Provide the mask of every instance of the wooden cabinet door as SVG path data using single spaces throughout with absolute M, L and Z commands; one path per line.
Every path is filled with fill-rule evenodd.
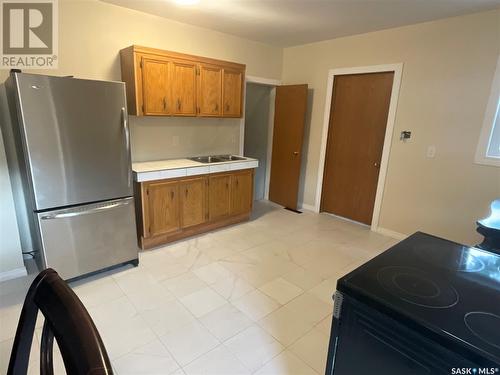
M 237 70 L 223 69 L 223 117 L 241 117 L 242 97 L 242 92 L 243 72 Z
M 172 102 L 171 106 L 173 115 L 188 116 L 196 116 L 196 80 L 197 64 L 189 61 L 178 61 L 174 60 L 171 64 L 172 94 Z
M 221 175 L 217 176 L 209 176 L 209 216 L 210 220 L 218 219 L 230 215 L 230 199 L 231 177 L 230 175 Z
M 243 172 L 239 172 L 234 174 L 231 179 L 231 215 L 234 215 L 248 213 L 252 210 L 253 196 L 253 175 L 252 171 L 245 171 Z
M 203 64 L 199 65 L 198 103 L 199 109 L 198 114 L 201 116 L 220 116 L 222 112 L 222 69 L 222 67 Z
M 143 115 L 167 115 L 171 114 L 170 107 L 171 98 L 170 97 L 170 81 L 169 66 L 170 62 L 168 60 L 159 58 L 149 58 L 143 57 L 141 61 L 142 71 L 143 101 Z
M 153 236 L 170 232 L 175 231 L 180 229 L 179 205 L 179 197 L 178 195 L 179 183 L 175 181 L 173 182 L 158 182 L 148 183 L 146 189 L 148 214 L 147 212 L 148 222 L 146 226 L 148 236 Z
M 208 219 L 207 194 L 208 177 L 200 177 L 181 181 L 179 186 L 180 202 L 180 208 L 181 226 L 184 228 L 204 223 Z

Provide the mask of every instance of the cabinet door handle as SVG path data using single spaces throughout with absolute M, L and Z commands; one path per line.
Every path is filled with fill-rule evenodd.
M 180 111 L 181 109 L 181 101 L 179 97 L 177 100 L 177 110 Z
M 171 195 L 171 200 L 175 199 L 174 198 L 174 192 L 172 191 L 170 195 Z
M 189 196 L 188 195 L 188 189 L 185 189 L 185 197 Z
M 219 108 L 218 104 L 216 104 L 215 107 L 215 112 L 218 112 Z
M 163 99 L 163 107 L 166 112 L 167 109 L 167 101 L 165 96 Z
M 226 112 L 229 112 L 230 108 L 229 104 L 226 104 Z

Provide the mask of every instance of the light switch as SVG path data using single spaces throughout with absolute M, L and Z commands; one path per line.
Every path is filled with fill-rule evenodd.
M 433 145 L 431 145 L 427 147 L 427 151 L 426 154 L 427 158 L 434 158 L 436 154 L 436 147 Z

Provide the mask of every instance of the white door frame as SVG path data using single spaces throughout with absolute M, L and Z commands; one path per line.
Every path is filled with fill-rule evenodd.
M 371 226 L 371 230 L 376 231 L 378 227 L 381 207 L 386 177 L 391 146 L 400 87 L 403 68 L 403 63 L 391 64 L 369 66 L 332 69 L 328 72 L 327 90 L 323 123 L 321 144 L 319 165 L 316 194 L 315 211 L 319 213 L 322 195 L 323 181 L 329 125 L 334 78 L 338 75 L 385 72 L 394 72 L 394 76 L 385 135 L 381 162 Z
M 264 197 L 267 201 L 269 197 L 270 169 L 271 165 L 273 132 L 274 114 L 275 88 L 283 83 L 279 80 L 253 76 L 246 76 L 244 88 L 243 115 L 240 121 L 240 139 L 239 150 L 240 155 L 244 155 L 244 145 L 245 123 L 245 114 L 246 92 L 246 83 L 252 83 L 272 87 L 270 94 L 270 100 L 268 124 L 268 135 L 267 156 L 266 165 L 265 188 Z

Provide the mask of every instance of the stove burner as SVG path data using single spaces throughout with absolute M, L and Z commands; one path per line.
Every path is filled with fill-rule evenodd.
M 431 245 L 422 244 L 414 247 L 416 254 L 430 263 L 442 267 L 455 271 L 468 272 L 481 272 L 485 267 L 485 263 L 478 257 L 471 253 L 470 248 L 464 247 L 459 256 L 459 258 L 456 253 L 441 252 L 439 248 Z
M 455 289 L 445 281 L 437 280 L 426 273 L 415 268 L 394 266 L 381 268 L 377 274 L 377 278 L 380 283 L 387 291 L 405 301 L 419 306 L 431 308 L 447 308 L 453 306 L 458 302 L 459 296 Z
M 465 315 L 464 320 L 465 324 L 472 333 L 483 341 L 499 349 L 500 349 L 500 316 L 491 313 L 483 312 L 470 312 Z

